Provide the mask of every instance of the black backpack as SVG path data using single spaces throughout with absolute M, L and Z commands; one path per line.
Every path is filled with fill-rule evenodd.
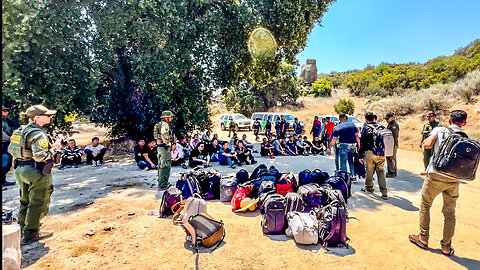
M 212 199 L 219 199 L 220 195 L 220 181 L 222 177 L 222 175 L 217 171 L 213 169 L 211 169 L 211 170 L 207 172 L 205 176 L 200 183 L 202 194 L 203 192 L 202 197 L 207 200 Z
M 246 182 L 249 180 L 249 176 L 248 172 L 245 169 L 241 169 L 236 173 L 237 183 L 241 184 Z
M 459 179 L 471 181 L 475 179 L 476 173 L 480 158 L 480 143 L 470 138 L 463 132 L 456 132 L 452 129 L 448 127 L 448 129 L 451 133 L 448 137 L 441 142 L 438 151 L 436 151 L 433 157 L 433 167 L 438 171 L 448 176 Z
M 250 180 L 258 178 L 264 174 L 267 170 L 267 168 L 265 164 L 260 164 L 254 169 L 250 176 Z

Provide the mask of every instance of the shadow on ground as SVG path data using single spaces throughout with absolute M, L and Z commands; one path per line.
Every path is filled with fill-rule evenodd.
M 21 245 L 21 250 L 23 259 L 22 262 L 22 268 L 25 268 L 30 266 L 34 264 L 49 252 L 50 248 L 43 243 L 38 242 L 34 242 L 28 245 Z

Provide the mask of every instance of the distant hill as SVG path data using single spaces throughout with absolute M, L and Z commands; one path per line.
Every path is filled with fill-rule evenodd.
M 333 72 L 329 74 L 322 74 L 318 75 L 319 80 L 328 80 L 334 88 L 342 87 L 347 88 L 355 95 L 360 96 L 384 96 L 402 95 L 407 92 L 429 87 L 435 84 L 444 84 L 454 82 L 463 77 L 469 72 L 475 70 L 480 70 L 480 39 L 477 39 L 465 47 L 458 49 L 452 56 L 440 56 L 423 63 L 406 63 L 402 64 L 390 63 L 382 63 L 377 66 L 368 65 L 362 70 L 353 70 L 345 72 Z

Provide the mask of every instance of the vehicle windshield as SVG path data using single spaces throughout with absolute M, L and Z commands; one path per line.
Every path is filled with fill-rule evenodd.
M 294 121 L 295 119 L 296 118 L 292 115 L 283 115 L 285 120 L 288 121 Z
M 233 119 L 236 120 L 248 119 L 243 115 L 239 114 L 235 114 L 234 116 L 233 114 Z
M 349 117 L 347 121 L 349 122 L 358 123 L 362 123 L 358 118 L 354 117 Z

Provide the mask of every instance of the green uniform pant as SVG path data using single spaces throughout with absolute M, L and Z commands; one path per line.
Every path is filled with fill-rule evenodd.
M 423 155 L 423 159 L 425 170 L 428 167 L 430 160 L 434 153 L 434 148 L 430 148 L 432 149 L 424 149 Z
M 159 161 L 158 168 L 158 175 L 159 187 L 165 187 L 169 184 L 169 180 L 171 167 L 171 148 L 169 147 L 168 146 L 166 150 L 164 147 L 159 147 L 157 148 L 158 152 L 158 157 Z
M 372 151 L 367 151 L 365 155 L 365 164 L 366 172 L 365 187 L 368 189 L 373 189 L 373 176 L 375 172 L 376 172 L 380 189 L 382 195 L 387 195 L 386 178 L 384 170 L 385 160 L 385 156 L 380 156 L 374 155 Z
M 434 176 L 427 176 L 424 182 L 422 189 L 420 209 L 420 234 L 424 240 L 428 241 L 429 237 L 430 219 L 430 209 L 435 198 L 438 194 L 442 193 L 443 197 L 443 206 L 442 210 L 444 217 L 443 239 L 441 241 L 442 248 L 449 248 L 454 234 L 456 222 L 455 213 L 456 202 L 459 195 L 459 182 L 447 182 L 434 179 Z
M 53 191 L 52 179 L 52 175 L 43 175 L 38 172 L 31 166 L 18 166 L 15 171 L 15 175 L 20 187 L 20 207 L 18 215 L 18 221 L 24 233 L 29 232 L 34 234 L 38 232 L 40 221 L 43 218 L 47 215 L 50 202 L 50 198 Z
M 390 157 L 386 157 L 387 165 L 387 170 L 388 174 L 397 175 L 397 160 L 396 156 L 397 152 L 397 149 L 394 149 L 393 154 L 394 155 Z

